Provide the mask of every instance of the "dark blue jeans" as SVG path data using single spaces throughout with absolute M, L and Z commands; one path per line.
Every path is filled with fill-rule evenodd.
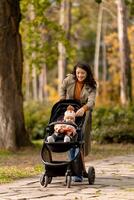
M 74 159 L 77 155 L 79 152 L 79 148 L 71 148 L 68 153 L 68 155 L 70 160 L 74 160 Z M 81 175 L 76 175 L 78 176 L 74 176 L 73 179 L 75 182 L 81 182 L 83 178 L 82 177 Z
M 77 156 L 79 149 L 80 148 L 71 148 L 68 153 L 68 156 L 70 160 L 72 160 Z

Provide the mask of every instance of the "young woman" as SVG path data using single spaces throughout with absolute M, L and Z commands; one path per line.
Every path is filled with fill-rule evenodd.
M 73 99 L 80 100 L 82 107 L 76 112 L 76 116 L 83 116 L 85 112 L 86 115 L 85 120 L 83 127 L 84 138 L 85 144 L 84 155 L 87 156 L 89 152 L 90 148 L 90 142 L 91 122 L 91 111 L 93 108 L 95 104 L 96 90 L 96 82 L 94 79 L 91 69 L 89 65 L 85 63 L 77 63 L 74 67 L 74 68 L 71 74 L 67 75 L 68 76 L 64 79 L 60 89 L 60 98 L 63 99 Z M 72 159 L 75 153 L 75 152 L 70 152 L 70 155 Z M 82 181 L 81 176 L 79 180 L 79 178 L 76 178 L 76 181 Z

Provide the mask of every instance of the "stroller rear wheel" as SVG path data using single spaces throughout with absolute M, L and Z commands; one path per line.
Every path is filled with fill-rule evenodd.
M 88 170 L 88 179 L 89 185 L 93 185 L 95 181 L 95 171 L 94 167 L 89 167 Z

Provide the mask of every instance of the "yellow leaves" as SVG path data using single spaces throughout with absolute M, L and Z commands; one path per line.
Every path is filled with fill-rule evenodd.
M 101 90 L 99 100 L 105 104 L 111 103 L 111 100 L 113 100 L 116 102 L 118 102 L 119 95 L 120 89 L 120 63 L 119 50 L 118 33 L 116 32 L 112 32 L 114 33 L 111 33 L 105 37 L 105 41 L 107 49 L 107 62 L 109 78 L 106 82 L 102 81 L 99 83 L 100 89 Z M 130 44 L 131 53 L 130 55 L 131 63 L 132 79 L 133 83 L 132 84 L 134 85 L 134 25 L 129 27 L 128 28 L 128 37 Z M 133 97 L 134 95 L 134 87 L 133 88 Z
M 119 103 L 119 84 L 117 84 L 114 82 L 112 81 L 114 80 L 110 80 L 106 81 L 100 81 L 99 86 L 99 94 L 96 100 L 96 102 L 97 106 L 101 106 L 102 104 L 106 106 L 108 106 L 113 104 L 116 103 L 114 102 Z
M 51 102 L 56 102 L 60 99 L 59 98 L 57 91 L 57 88 L 52 87 L 54 86 L 47 85 L 46 89 L 48 93 L 48 101 Z

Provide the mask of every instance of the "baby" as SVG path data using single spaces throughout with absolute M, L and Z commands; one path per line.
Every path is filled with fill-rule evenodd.
M 76 135 L 76 130 L 74 126 L 73 127 L 73 123 L 76 127 L 75 120 L 75 116 L 74 107 L 70 105 L 67 108 L 66 112 L 64 114 L 64 122 L 69 123 L 69 124 L 60 123 L 60 122 L 57 124 L 55 124 L 54 129 L 54 133 L 50 136 L 47 137 L 47 141 L 50 143 L 51 142 L 55 142 L 55 141 L 57 138 L 58 137 L 61 135 L 62 137 L 62 134 L 64 138 L 64 142 L 70 142 L 72 138 L 72 137 Z

